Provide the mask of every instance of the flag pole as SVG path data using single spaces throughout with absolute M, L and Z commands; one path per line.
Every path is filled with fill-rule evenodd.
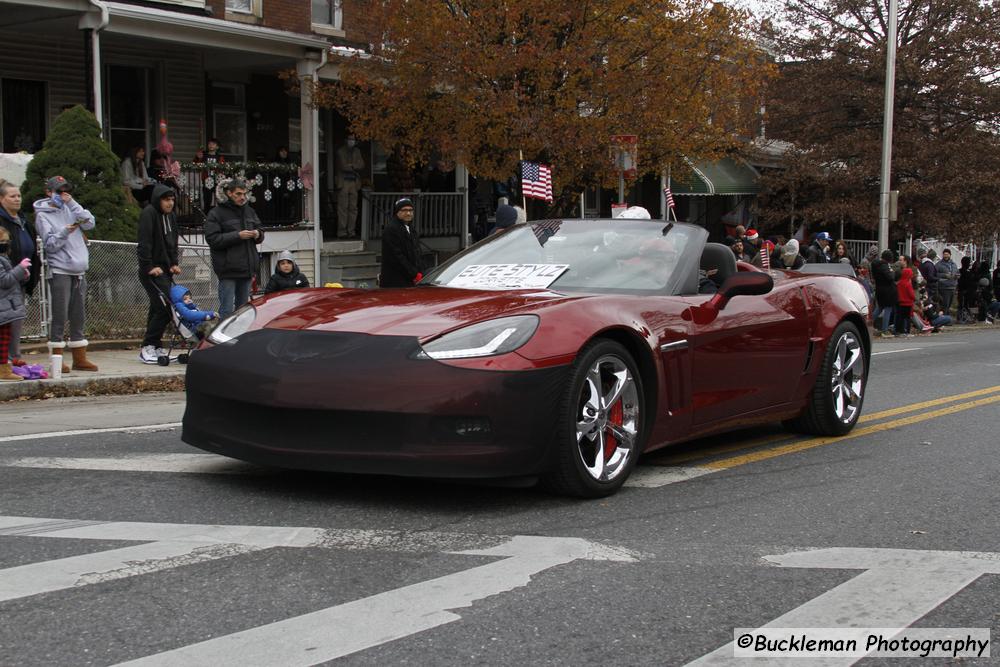
M 672 165 L 668 164 L 667 179 L 667 186 L 668 190 L 672 193 L 671 168 Z M 668 206 L 668 221 L 671 215 L 674 222 L 678 222 L 676 214 L 675 207 L 671 206 Z
M 519 178 L 521 183 L 522 203 L 522 208 L 525 212 L 525 215 L 527 215 L 526 197 L 525 198 L 523 183 L 523 151 L 519 149 Z

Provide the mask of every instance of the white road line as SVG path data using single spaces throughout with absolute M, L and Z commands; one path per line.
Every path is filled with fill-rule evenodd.
M 160 541 L 24 565 L 0 570 L 0 601 L 4 601 L 86 585 L 114 580 L 232 556 L 262 548 L 243 545 L 224 545 L 218 544 L 204 545 L 188 542 L 170 542 Z
M 852 548 L 829 548 L 768 557 L 764 559 L 782 567 L 836 569 L 864 569 L 861 574 L 811 600 L 761 627 L 784 628 L 829 628 L 862 627 L 907 628 L 985 574 L 1000 574 L 1000 554 L 994 553 Z M 747 658 L 734 658 L 733 643 L 731 642 L 695 661 L 689 665 L 745 665 Z M 816 658 L 806 661 L 810 666 L 839 667 L 855 664 L 857 657 Z M 779 659 L 761 659 L 761 664 L 801 664 L 793 658 Z
M 176 428 L 182 425 L 181 422 L 159 424 L 116 427 L 89 429 L 69 430 L 9 436 L 4 436 L 0 437 L 0 443 L 17 441 L 96 434 L 102 433 L 123 432 L 138 432 L 152 430 L 166 430 Z
M 877 352 L 872 352 L 870 356 L 875 356 L 885 354 L 890 354 L 904 352 L 921 350 L 926 348 L 919 347 L 917 348 L 904 348 L 900 349 L 888 350 Z
M 17 467 L 30 468 L 136 472 L 218 474 L 252 474 L 266 472 L 270 470 L 244 462 L 213 454 L 187 453 L 167 453 L 147 455 L 129 455 L 118 458 L 101 457 L 97 458 L 53 457 L 24 457 L 5 460 L 0 458 L 0 467 Z
M 307 614 L 120 664 L 137 667 L 204 665 L 242 667 L 281 665 L 285 667 L 305 667 L 322 663 L 458 620 L 462 617 L 449 610 L 470 607 L 476 601 L 527 585 L 533 576 L 545 570 L 580 559 L 594 558 L 589 542 L 577 538 L 517 537 L 492 549 L 460 552 L 469 555 L 504 557 L 502 560 Z M 613 555 L 602 559 L 621 560 Z
M 0 467 L 11 467 L 70 470 L 204 474 L 265 474 L 273 470 L 219 455 L 195 453 L 167 453 L 147 455 L 130 455 L 118 458 L 101 457 L 97 458 L 65 457 L 24 457 L 12 459 L 0 459 Z M 657 488 L 671 484 L 682 482 L 718 471 L 713 469 L 694 466 L 640 466 L 635 469 L 624 485 L 635 488 Z
M 641 466 L 635 468 L 629 478 L 624 485 L 629 487 L 646 488 L 656 488 L 671 484 L 682 482 L 718 471 L 718 470 L 703 467 L 693 466 L 684 467 L 678 466 Z

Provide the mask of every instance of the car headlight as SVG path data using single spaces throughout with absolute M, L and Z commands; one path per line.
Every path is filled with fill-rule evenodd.
M 253 323 L 256 317 L 256 310 L 252 305 L 247 304 L 225 319 L 216 326 L 211 332 L 208 337 L 209 341 L 216 344 L 221 344 L 229 342 L 235 339 L 247 331 Z
M 422 350 L 417 356 L 418 358 L 449 359 L 469 358 L 501 355 L 515 350 L 527 343 L 538 327 L 539 317 L 532 315 L 523 315 L 502 318 L 479 323 L 446 334 L 422 346 Z

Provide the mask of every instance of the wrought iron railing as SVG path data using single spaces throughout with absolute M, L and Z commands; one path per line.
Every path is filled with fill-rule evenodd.
M 222 164 L 181 164 L 180 174 L 172 182 L 179 193 L 177 208 L 178 217 L 182 227 L 198 228 L 202 225 L 209 210 L 223 200 L 222 186 L 231 178 L 238 177 L 246 181 L 249 187 L 249 201 L 265 226 L 272 227 L 287 226 L 301 223 L 305 215 L 305 190 L 296 165 L 277 163 L 226 163 Z

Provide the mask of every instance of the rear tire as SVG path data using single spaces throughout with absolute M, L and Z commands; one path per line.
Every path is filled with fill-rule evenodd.
M 157 357 L 157 364 L 165 367 L 169 365 L 170 361 L 169 356 L 162 355 Z
M 187 364 L 189 360 L 189 354 L 187 353 L 180 353 L 177 358 L 177 362 L 180 364 Z
M 845 321 L 836 328 L 832 336 L 806 407 L 798 417 L 785 421 L 784 425 L 791 430 L 815 435 L 840 436 L 851 431 L 860 417 L 867 380 L 868 359 L 859 331 L 853 323 Z
M 556 429 L 556 464 L 543 478 L 541 483 L 558 494 L 589 498 L 609 496 L 619 490 L 633 470 L 644 441 L 643 415 L 644 397 L 641 378 L 635 363 L 626 349 L 619 343 L 605 339 L 592 342 L 581 351 L 571 369 L 569 385 L 561 401 Z

